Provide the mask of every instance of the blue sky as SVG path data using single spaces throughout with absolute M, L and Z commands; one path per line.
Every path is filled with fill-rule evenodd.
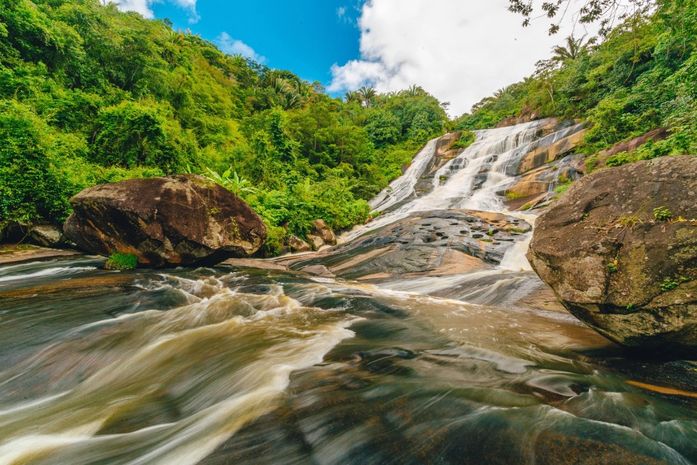
M 451 103 L 449 112 L 453 117 L 469 110 L 472 105 L 501 88 L 520 80 L 534 71 L 536 61 L 549 57 L 551 48 L 572 33 L 579 37 L 590 32 L 577 25 L 572 14 L 568 14 L 559 34 L 553 37 L 547 35 L 548 22 L 542 19 L 525 28 L 521 27 L 521 18 L 508 11 L 509 0 L 102 0 L 116 2 L 121 9 L 135 11 L 149 18 L 167 18 L 179 29 L 187 29 L 215 43 L 225 52 L 252 57 L 273 68 L 287 69 L 310 81 L 319 81 L 335 96 L 365 85 L 374 87 L 380 92 L 396 91 L 418 84 L 442 101 Z M 532 0 L 538 4 L 543 0 Z
M 307 80 L 327 84 L 332 80 L 331 66 L 336 63 L 343 63 L 359 57 L 359 44 L 360 32 L 355 21 L 360 13 L 355 1 L 337 0 L 292 0 L 284 1 L 262 0 L 257 1 L 199 0 L 196 6 L 197 22 L 191 22 L 192 14 L 190 10 L 170 2 L 153 4 L 151 8 L 157 18 L 169 18 L 178 29 L 187 29 L 209 40 L 220 43 L 221 34 L 225 33 L 232 40 L 238 40 L 250 47 L 260 56 L 264 57 L 264 63 L 270 67 L 290 70 Z

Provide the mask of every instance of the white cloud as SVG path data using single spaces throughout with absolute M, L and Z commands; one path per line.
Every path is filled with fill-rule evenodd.
M 233 39 L 227 32 L 223 32 L 217 37 L 216 41 L 220 49 L 225 53 L 232 55 L 239 55 L 253 60 L 259 63 L 265 63 L 266 58 L 256 53 L 254 49 L 245 43 L 239 40 Z
M 423 87 L 441 100 L 451 102 L 450 112 L 455 115 L 468 111 L 472 105 L 500 88 L 517 81 L 534 71 L 534 63 L 550 55 L 550 48 L 572 32 L 571 24 L 567 25 L 555 36 L 547 36 L 547 21 L 535 21 L 528 29 L 521 26 L 521 18 L 507 10 L 509 0 L 368 0 L 363 7 L 359 24 L 361 32 L 360 46 L 361 58 L 331 68 L 333 79 L 328 89 L 333 92 L 352 90 L 364 85 L 373 85 L 380 92 L 399 90 L 415 84 Z M 577 32 L 583 33 L 577 25 Z
M 152 19 L 154 14 L 151 8 L 152 4 L 164 1 L 168 1 L 184 9 L 188 10 L 189 14 L 189 22 L 194 23 L 198 22 L 200 18 L 196 10 L 196 6 L 197 0 L 101 0 L 105 3 L 115 3 L 119 9 L 123 11 L 133 11 L 138 13 L 147 18 Z
M 336 13 L 339 18 L 344 18 L 344 15 L 345 17 L 347 11 L 345 6 L 341 6 L 337 8 Z

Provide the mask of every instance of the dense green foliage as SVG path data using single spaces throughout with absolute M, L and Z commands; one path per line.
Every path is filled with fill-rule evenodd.
M 589 122 L 590 127 L 583 150 L 590 155 L 619 142 L 661 127 L 670 129 L 669 138 L 646 144 L 634 153 L 622 153 L 607 161 L 612 166 L 636 160 L 671 154 L 697 154 L 697 2 L 693 0 L 666 0 L 661 2 L 653 15 L 633 16 L 612 31 L 601 44 L 570 39 L 565 47 L 557 47 L 551 59 L 540 62 L 535 75 L 498 92 L 495 96 L 485 99 L 475 106 L 471 114 L 464 115 L 456 121 L 455 128 L 487 128 L 507 117 L 536 114 L 540 116 L 557 116 L 582 119 Z
M 120 270 L 118 271 L 134 270 L 138 264 L 138 260 L 136 256 L 132 254 L 122 253 L 113 253 L 108 259 L 105 263 L 104 268 L 110 270 Z
M 451 149 L 464 149 L 468 147 L 474 143 L 476 139 L 476 135 L 473 131 L 467 130 L 463 130 L 460 135 L 457 141 L 452 145 Z
M 288 234 L 305 234 L 314 218 L 322 218 L 333 228 L 344 228 L 366 220 L 370 212 L 366 201 L 389 183 L 428 138 L 442 132 L 448 118 L 437 100 L 418 87 L 385 96 L 368 88 L 344 101 L 326 95 L 320 85 L 304 82 L 292 73 L 270 69 L 236 56 L 227 56 L 210 43 L 188 33 L 174 31 L 166 22 L 145 20 L 137 14 L 118 12 L 114 6 L 102 6 L 98 0 L 0 0 L 0 221 L 62 221 L 69 213 L 69 197 L 87 186 L 123 179 L 184 172 L 203 173 L 241 195 L 263 216 L 270 230 L 269 253 L 280 247 Z

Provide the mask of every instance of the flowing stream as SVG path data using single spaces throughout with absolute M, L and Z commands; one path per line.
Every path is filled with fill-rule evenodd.
M 684 464 L 697 463 L 697 366 L 689 360 L 639 359 L 608 342 L 535 293 L 541 285 L 525 261 L 529 233 L 510 245 L 497 267 L 443 276 L 412 276 L 378 282 L 312 276 L 301 273 L 232 267 L 116 272 L 101 271 L 102 259 L 87 257 L 26 263 L 0 268 L 0 465 L 165 464 L 327 464 Z M 417 212 L 462 209 L 507 213 L 500 193 L 513 182 L 518 161 L 535 147 L 543 147 L 579 129 L 573 125 L 545 135 L 542 121 L 477 132 L 477 142 L 439 168 L 435 164 L 437 141 L 430 141 L 408 170 L 371 203 L 382 215 L 372 222 L 342 236 L 347 243 Z M 416 183 L 432 176 L 430 191 L 417 194 Z M 517 219 L 534 222 L 532 214 L 516 214 Z

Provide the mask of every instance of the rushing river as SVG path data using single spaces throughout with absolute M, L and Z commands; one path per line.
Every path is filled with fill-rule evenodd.
M 637 358 L 601 338 L 565 312 L 524 300 L 539 282 L 525 264 L 526 235 L 508 248 L 498 267 L 469 273 L 374 281 L 314 277 L 302 273 L 221 267 L 190 270 L 142 270 L 120 273 L 101 270 L 102 259 L 83 257 L 0 267 L 0 464 L 236 464 L 474 464 L 697 464 L 697 367 L 690 361 Z M 436 171 L 431 192 L 415 194 L 416 180 L 428 175 L 436 145 L 428 144 L 416 167 L 377 198 L 373 206 L 386 212 L 374 223 L 343 236 L 346 243 L 419 210 L 473 208 L 504 211 L 498 192 L 512 179 L 510 168 L 530 146 L 548 143 L 534 124 L 480 132 L 474 145 Z

